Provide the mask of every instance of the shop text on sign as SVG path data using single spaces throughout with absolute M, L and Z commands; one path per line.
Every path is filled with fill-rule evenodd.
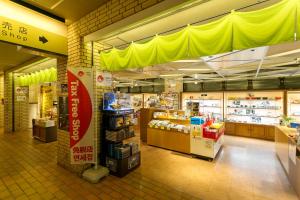
M 93 94 L 93 76 L 92 69 L 86 68 L 72 68 L 68 70 L 68 97 L 69 117 L 70 127 L 69 125 L 70 137 L 70 145 L 71 163 L 74 164 L 95 163 L 95 154 L 94 133 L 93 110 L 93 104 L 92 100 Z
M 67 40 L 66 36 L 64 36 L 42 29 L 38 27 L 27 24 L 2 16 L 0 16 L 0 41 L 3 41 L 15 44 L 33 48 L 46 51 L 53 52 L 58 54 L 67 55 Z
M 72 109 L 71 108 L 72 116 L 73 120 L 71 122 L 73 126 L 73 127 L 72 136 L 71 134 L 72 139 L 77 141 L 79 139 L 79 135 L 80 121 L 78 118 L 78 106 L 79 102 L 78 95 L 78 85 L 79 85 L 78 81 L 73 81 L 75 82 L 71 82 L 71 97 L 72 105 L 71 103 Z
M 3 37 L 6 37 L 20 40 L 24 41 L 24 42 L 28 40 L 27 36 L 27 32 L 28 32 L 27 28 L 22 26 L 16 26 L 16 27 L 11 23 L 7 21 L 2 21 L 0 29 L 2 38 Z

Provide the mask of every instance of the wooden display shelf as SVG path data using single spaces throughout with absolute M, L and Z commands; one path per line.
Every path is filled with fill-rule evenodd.
M 274 141 L 275 139 L 275 126 L 270 125 L 254 124 L 245 123 L 235 122 L 225 122 L 225 134 L 228 135 L 238 136 L 254 138 L 268 140 Z
M 189 154 L 190 152 L 190 134 L 185 133 L 171 130 L 162 130 L 160 129 L 147 127 L 147 144 L 150 145 L 159 147 L 171 150 Z

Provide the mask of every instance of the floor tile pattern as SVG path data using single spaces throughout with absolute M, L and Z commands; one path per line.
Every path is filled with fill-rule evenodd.
M 77 200 L 110 199 L 184 199 L 191 200 L 195 199 L 214 200 L 272 200 L 276 199 L 283 200 L 297 200 L 296 194 L 290 186 L 286 177 L 274 153 L 274 143 L 258 140 L 233 137 L 226 137 L 226 144 L 215 162 L 209 162 L 178 153 L 145 145 L 142 145 L 142 166 L 122 179 L 111 176 L 107 177 L 97 184 L 91 184 L 60 167 L 56 163 L 56 142 L 45 144 L 32 139 L 29 131 L 23 133 L 7 134 L 0 133 L 0 199 L 73 199 Z

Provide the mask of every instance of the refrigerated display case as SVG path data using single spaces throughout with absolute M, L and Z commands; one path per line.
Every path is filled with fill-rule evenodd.
M 283 114 L 283 91 L 267 91 L 265 92 L 231 92 L 225 93 L 225 103 L 226 107 L 225 112 L 225 118 L 227 122 L 251 123 L 252 124 L 279 125 L 280 119 Z
M 182 93 L 182 110 L 185 110 L 189 112 L 191 116 L 205 115 L 209 115 L 220 120 L 223 120 L 223 94 L 224 93 L 221 92 L 217 93 Z
M 289 91 L 287 94 L 287 115 L 293 119 L 293 121 L 295 121 L 300 122 L 300 91 Z

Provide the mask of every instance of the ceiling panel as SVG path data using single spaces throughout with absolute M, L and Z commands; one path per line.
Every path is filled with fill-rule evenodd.
M 38 56 L 33 55 L 25 53 L 21 51 L 19 51 L 16 45 L 8 44 L 9 43 L 0 42 L 0 71 L 5 71 L 14 67 L 16 67 L 25 63 L 31 60 L 38 58 Z
M 75 21 L 76 21 L 107 2 L 109 0 L 25 0 L 25 2 L 47 11 L 58 16 L 63 18 L 66 19 L 66 23 L 69 24 Z

